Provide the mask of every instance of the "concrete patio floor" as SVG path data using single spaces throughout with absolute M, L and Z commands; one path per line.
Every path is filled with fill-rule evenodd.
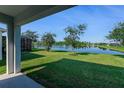
M 0 75 L 0 88 L 43 88 L 43 86 L 37 83 L 25 75 L 21 73 L 17 74 L 16 75 L 14 74 L 7 75 L 7 74 Z

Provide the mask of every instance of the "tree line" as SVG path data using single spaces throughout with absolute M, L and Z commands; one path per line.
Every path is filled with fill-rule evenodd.
M 73 26 L 69 26 L 64 29 L 64 30 L 66 34 L 65 38 L 64 36 L 64 40 L 63 44 L 67 46 L 71 46 L 72 48 L 73 49 L 78 47 L 82 45 L 80 44 L 84 44 L 82 43 L 84 42 L 80 43 L 80 37 L 84 32 L 85 28 L 86 30 L 86 25 L 84 24 L 78 24 L 80 25 Z M 42 36 L 40 41 L 37 40 L 38 36 L 39 35 L 35 32 L 29 30 L 27 31 L 22 33 L 22 37 L 26 37 L 32 39 L 32 44 L 34 47 L 35 43 L 39 43 L 37 44 L 44 46 L 47 51 L 51 51 L 50 50 L 54 44 L 57 44 L 55 39 L 56 35 L 56 34 L 49 32 L 45 32 Z M 60 43 L 62 43 L 61 41 Z
M 85 24 L 79 24 L 74 26 L 69 26 L 64 29 L 64 31 L 66 35 L 64 38 L 64 41 L 61 41 L 57 42 L 55 38 L 56 38 L 56 34 L 49 32 L 45 32 L 42 36 L 40 40 L 38 40 L 39 36 L 35 31 L 31 31 L 29 30 L 25 32 L 24 31 L 21 35 L 24 37 L 27 37 L 31 39 L 32 39 L 32 42 L 33 48 L 35 44 L 39 45 L 40 47 L 41 45 L 44 46 L 47 51 L 50 51 L 53 45 L 58 45 L 63 46 L 61 45 L 71 46 L 72 48 L 73 49 L 82 47 L 84 46 L 88 46 L 86 45 L 90 46 L 94 44 L 89 42 L 82 42 L 80 41 L 80 37 L 83 36 L 85 29 L 86 31 L 87 25 Z M 109 40 L 113 40 L 112 41 L 120 43 L 120 45 L 124 46 L 124 22 L 120 22 L 112 29 L 113 30 L 109 32 L 108 36 L 105 37 Z M 102 43 L 94 43 L 95 45 L 104 44 Z
M 106 38 L 120 44 L 122 46 L 124 46 L 124 22 L 120 22 L 111 30 L 113 31 L 110 31 L 108 36 L 106 36 Z

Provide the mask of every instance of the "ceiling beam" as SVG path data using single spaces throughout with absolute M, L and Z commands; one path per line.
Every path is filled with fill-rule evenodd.
M 19 15 L 15 17 L 15 22 L 17 25 L 21 25 L 34 21 L 39 19 L 50 15 L 64 10 L 70 8 L 74 6 L 68 5 L 57 5 L 59 6 L 53 5 L 47 5 L 49 6 L 43 5 L 45 6 L 41 5 L 36 5 L 38 6 L 31 6 L 20 14 Z
M 0 13 L 0 22 L 7 24 L 9 24 L 13 22 L 14 18 L 11 16 L 5 15 L 7 14 Z

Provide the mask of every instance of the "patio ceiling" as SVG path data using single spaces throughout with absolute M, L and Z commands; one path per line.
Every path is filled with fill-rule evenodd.
M 1 5 L 0 8 L 0 12 L 5 14 L 11 16 L 15 17 L 16 16 L 20 13 L 24 11 L 25 9 L 29 8 L 29 5 L 20 5 L 22 6 L 14 5 Z
M 45 17 L 50 15 L 64 10 L 70 8 L 74 6 L 66 5 L 3 5 L 1 6 L 0 7 L 0 13 L 3 14 L 4 14 L 10 17 L 14 18 L 15 23 L 20 25 L 25 24 L 29 22 L 31 22 L 37 20 L 37 19 Z

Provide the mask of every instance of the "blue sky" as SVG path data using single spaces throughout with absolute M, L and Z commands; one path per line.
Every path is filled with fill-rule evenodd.
M 21 27 L 22 32 L 24 32 L 28 30 L 36 31 L 39 35 L 40 37 L 43 33 L 47 32 L 51 32 L 56 34 L 57 35 L 56 40 L 58 41 L 62 41 L 65 36 L 64 28 L 68 27 L 66 26 L 71 26 L 79 24 L 87 24 L 87 29 L 86 29 L 84 34 L 81 37 L 81 41 L 96 42 L 105 42 L 106 40 L 105 36 L 109 33 L 118 22 L 123 22 L 124 20 L 124 6 L 77 6 L 66 10 L 62 12 L 57 13 L 55 14 L 41 19 L 25 25 Z

